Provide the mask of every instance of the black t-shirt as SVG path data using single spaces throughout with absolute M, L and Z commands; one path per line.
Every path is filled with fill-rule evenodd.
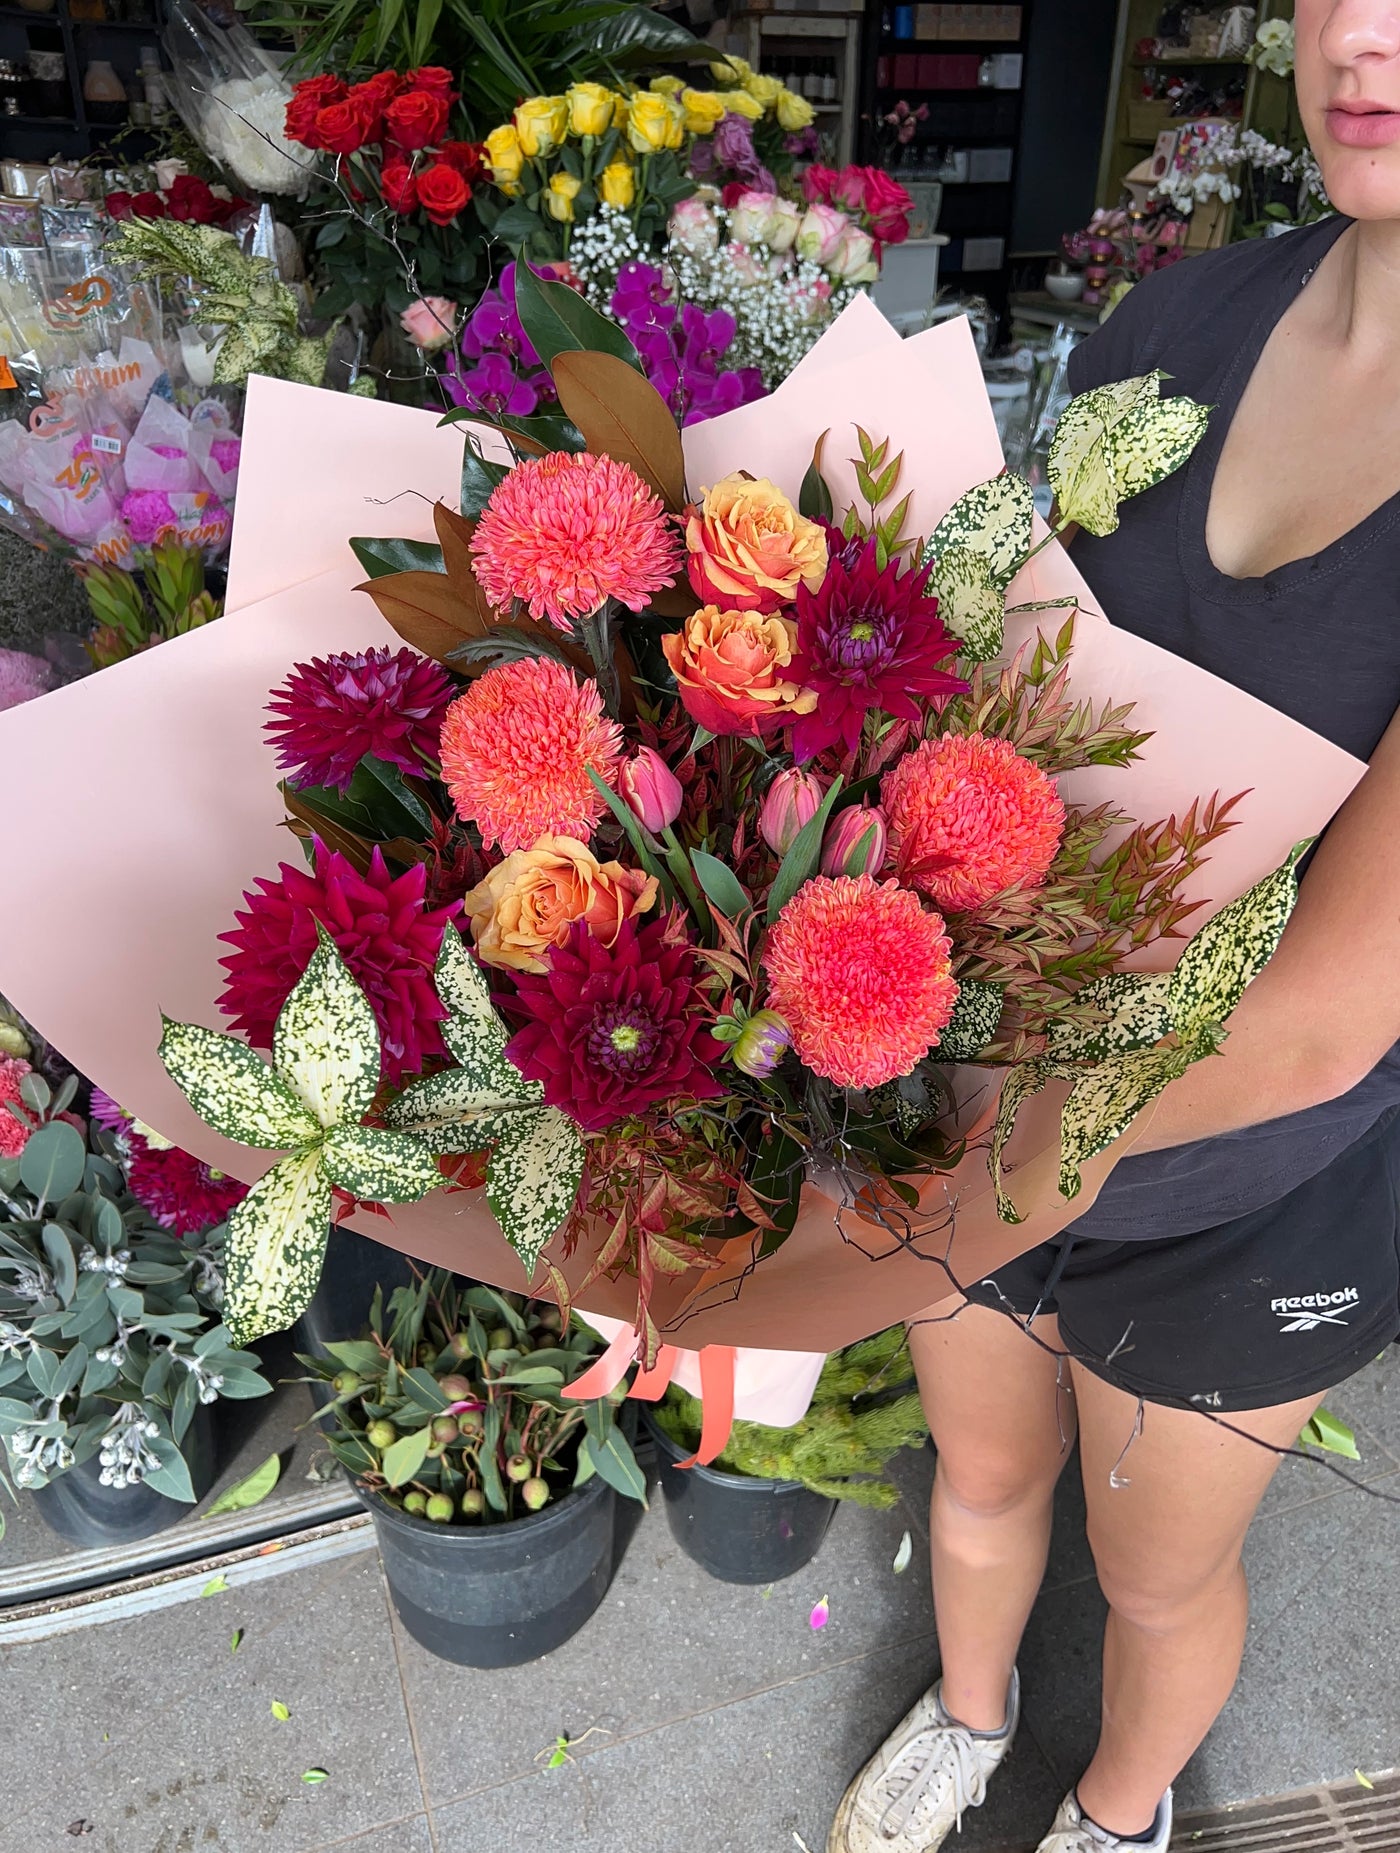
M 1257 578 L 1234 580 L 1214 567 L 1206 547 L 1205 526 L 1214 472 L 1232 417 L 1270 333 L 1349 221 L 1333 218 L 1274 239 L 1247 242 L 1182 262 L 1136 286 L 1101 329 L 1071 355 L 1069 378 L 1075 392 L 1160 368 L 1170 376 L 1162 391 L 1184 393 L 1212 407 L 1208 428 L 1187 467 L 1122 507 L 1120 529 L 1103 539 L 1080 535 L 1073 554 L 1108 618 L 1256 696 L 1360 758 L 1369 758 L 1400 705 L 1400 494 L 1324 551 Z M 1336 1100 L 1241 1131 L 1120 1162 L 1093 1208 L 1073 1226 L 1078 1236 L 1119 1241 L 1175 1236 L 1207 1228 L 1268 1205 L 1316 1174 L 1400 1099 L 1400 1050 L 1392 1050 L 1358 1086 Z

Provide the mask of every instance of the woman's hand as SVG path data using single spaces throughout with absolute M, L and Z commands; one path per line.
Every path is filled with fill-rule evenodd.
M 1198 1063 L 1162 1093 L 1135 1152 L 1163 1149 L 1278 1118 L 1347 1093 L 1400 1038 L 1400 720 L 1397 715 L 1370 761 L 1369 769 L 1332 824 L 1305 876 L 1297 905 L 1273 958 L 1248 988 L 1230 1020 L 1220 1055 Z

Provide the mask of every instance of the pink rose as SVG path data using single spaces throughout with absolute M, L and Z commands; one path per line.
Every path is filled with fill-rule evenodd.
M 867 284 L 874 281 L 879 273 L 879 266 L 875 256 L 875 245 L 871 234 L 852 224 L 847 229 L 829 265 L 831 271 L 840 281 L 853 285 Z
M 683 249 L 696 256 L 708 255 L 717 249 L 719 240 L 718 228 L 714 216 L 707 203 L 696 195 L 679 201 L 672 214 L 670 228 L 672 237 Z
M 400 323 L 403 330 L 417 348 L 428 350 L 440 349 L 451 341 L 455 333 L 457 308 L 453 301 L 438 296 L 415 299 L 401 314 Z
M 851 224 L 846 214 L 829 205 L 814 202 L 802 217 L 797 230 L 795 248 L 801 258 L 814 261 L 827 268 L 838 249 Z

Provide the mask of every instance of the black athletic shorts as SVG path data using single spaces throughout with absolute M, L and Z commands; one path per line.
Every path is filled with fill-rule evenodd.
M 1119 1243 L 1064 1235 L 1020 1256 L 968 1291 L 968 1299 L 1017 1317 L 1057 1314 L 1064 1350 L 1095 1374 L 1145 1400 L 1228 1411 L 1264 1408 L 1323 1393 L 1367 1364 L 1400 1334 L 1400 1108 L 1393 1108 L 1361 1139 L 1310 1180 L 1267 1207 L 1207 1230 L 1171 1238 Z

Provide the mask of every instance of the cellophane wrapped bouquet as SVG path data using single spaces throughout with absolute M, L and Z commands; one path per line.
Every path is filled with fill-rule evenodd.
M 1052 1080 L 1069 1086 L 1060 1120 L 1062 1195 L 1166 1083 L 1217 1046 L 1225 1017 L 1278 938 L 1294 894 L 1292 863 L 1213 916 L 1167 974 L 1121 969 L 1157 939 L 1185 937 L 1184 884 L 1230 819 L 1218 797 L 1157 821 L 1065 801 L 1056 780 L 1078 766 L 1129 764 L 1144 741 L 1123 699 L 1088 705 L 1069 692 L 1075 614 L 1051 611 L 1020 650 L 1004 651 L 1007 588 L 1038 547 L 1028 484 L 1004 473 L 965 492 L 928 536 L 908 534 L 901 457 L 886 434 L 856 428 L 855 499 L 838 506 L 823 479 L 821 432 L 798 497 L 742 472 L 687 486 L 677 423 L 623 334 L 566 288 L 517 265 L 515 307 L 558 397 L 558 413 L 498 421 L 515 461 L 467 446 L 461 513 L 436 506 L 438 543 L 357 540 L 369 593 L 406 646 L 305 661 L 268 697 L 267 741 L 307 861 L 256 883 L 225 935 L 223 1009 L 235 1033 L 167 1022 L 161 1057 L 197 1112 L 225 1136 L 283 1153 L 229 1219 L 229 1322 L 240 1341 L 291 1320 L 314 1288 L 332 1215 L 477 1183 L 529 1275 L 567 1295 L 558 1259 L 586 1254 L 589 1280 L 632 1278 L 642 1356 L 657 1352 L 653 1296 L 705 1281 L 737 1241 L 758 1267 L 790 1234 L 808 1183 L 899 1240 L 920 1222 L 923 1189 L 966 1158 L 967 1102 L 980 1096 L 1000 1216 L 1019 1216 L 1000 1158 L 1022 1102 Z M 1110 532 L 1121 500 L 1163 478 L 1191 452 L 1205 413 L 1151 376 L 1085 394 L 1064 415 L 1049 462 L 1062 520 Z

